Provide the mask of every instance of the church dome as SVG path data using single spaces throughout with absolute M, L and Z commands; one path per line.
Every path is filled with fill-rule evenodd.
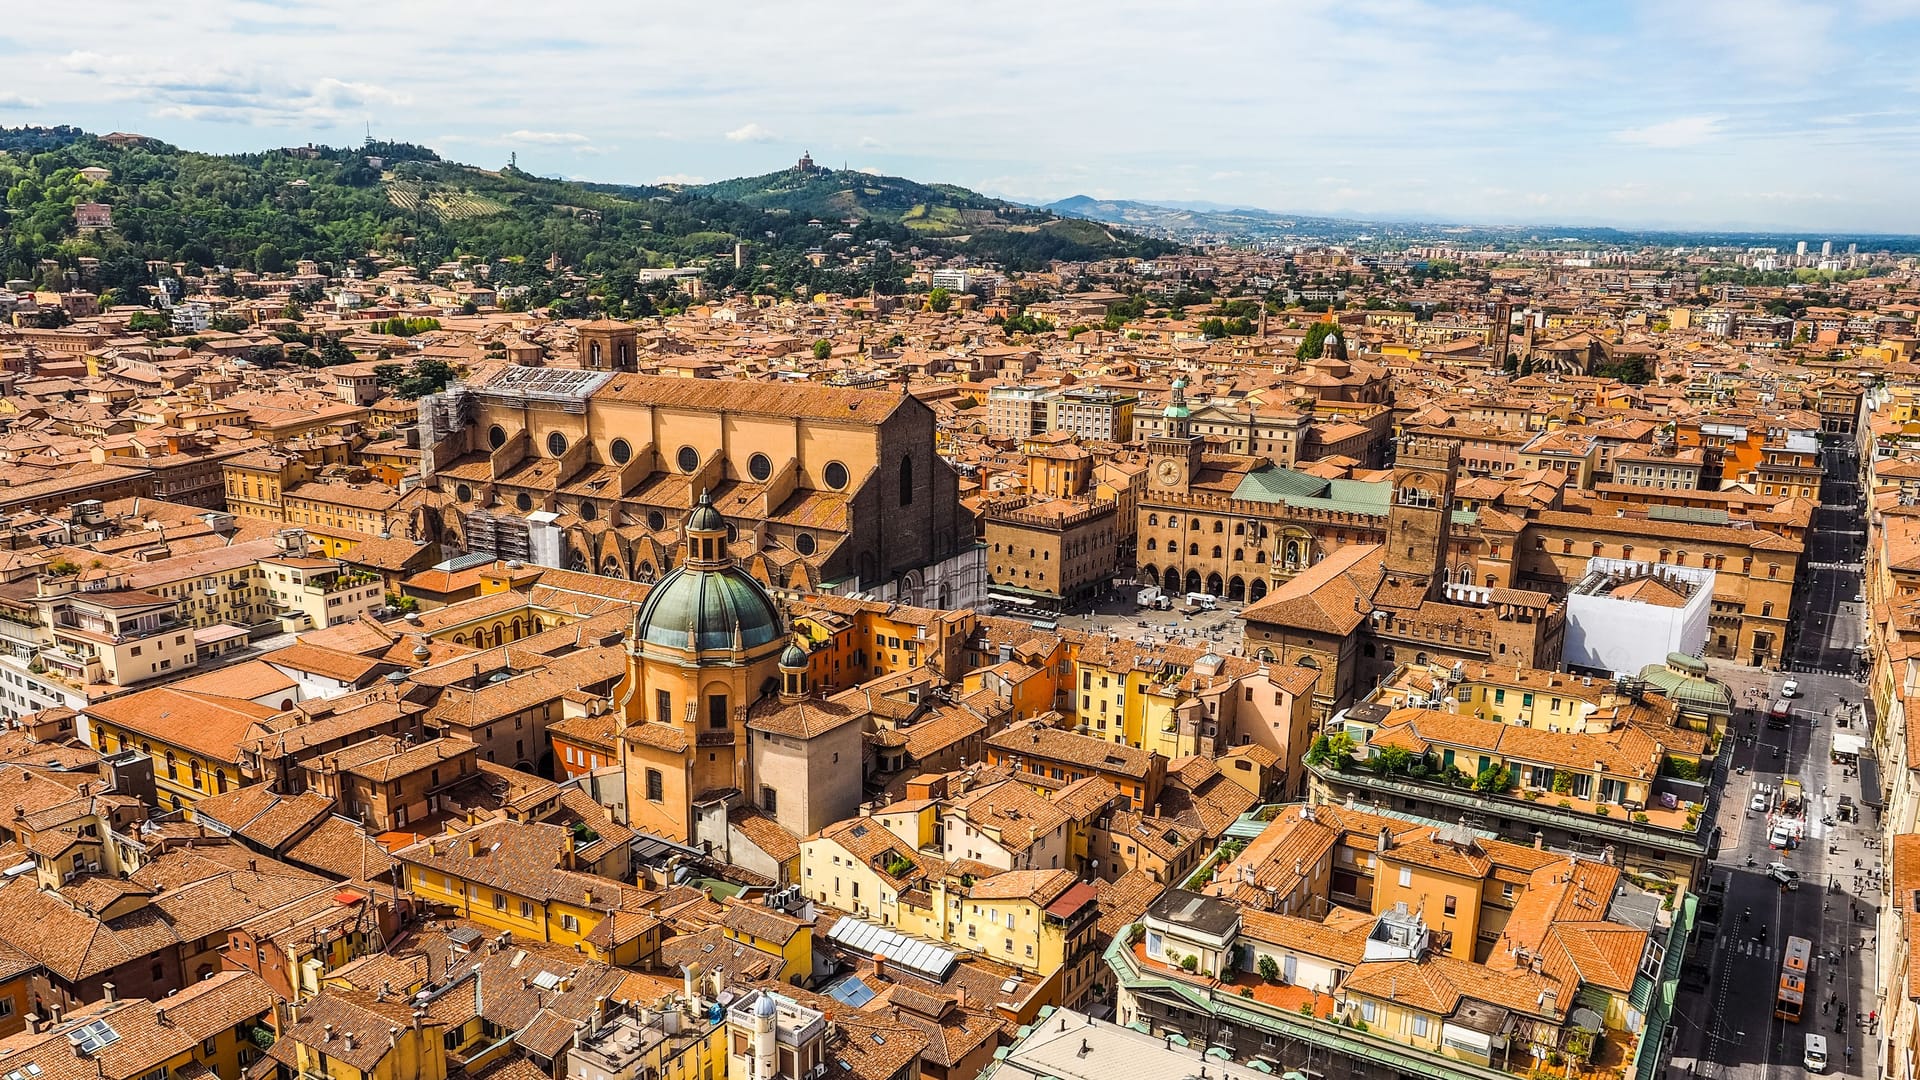
M 704 492 L 686 521 L 687 560 L 664 576 L 650 591 L 635 620 L 634 641 L 666 647 L 694 651 L 752 649 L 774 642 L 783 631 L 777 604 L 758 581 L 732 563 L 725 550 L 726 523 Z
M 806 669 L 809 665 L 808 653 L 796 643 L 789 643 L 779 656 L 778 665 L 783 668 L 792 669 Z
M 731 650 L 737 641 L 742 648 L 752 649 L 774 641 L 781 634 L 781 620 L 773 599 L 757 581 L 739 568 L 701 569 L 682 566 L 671 571 L 651 589 L 635 621 L 635 638 L 642 642 L 676 649 Z

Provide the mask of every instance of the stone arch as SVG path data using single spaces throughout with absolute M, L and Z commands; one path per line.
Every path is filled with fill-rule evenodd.
M 1220 574 L 1216 572 L 1208 574 L 1205 580 L 1205 590 L 1209 595 L 1216 596 L 1224 595 L 1224 583 Z
M 1463 563 L 1458 568 L 1456 574 L 1456 581 L 1462 585 L 1471 585 L 1473 581 L 1473 574 L 1471 565 Z
M 1168 567 L 1164 573 L 1164 590 L 1171 594 L 1181 592 L 1181 580 L 1179 570 L 1174 567 Z
M 1202 579 L 1198 571 L 1194 569 L 1187 570 L 1185 578 L 1186 592 L 1192 593 L 1201 592 Z
M 1262 579 L 1256 578 L 1250 583 L 1248 591 L 1248 602 L 1256 602 L 1262 599 L 1267 595 L 1268 589 L 1266 582 Z
M 1235 575 L 1228 580 L 1226 597 L 1229 601 L 1238 602 L 1245 600 L 1246 590 L 1245 581 L 1241 576 Z

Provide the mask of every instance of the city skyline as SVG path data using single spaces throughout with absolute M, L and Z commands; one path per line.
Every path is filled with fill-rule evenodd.
M 526 37 L 489 5 L 359 9 L 317 0 L 292 4 L 212 3 L 158 18 L 133 7 L 85 26 L 48 21 L 0 31 L 0 55 L 18 78 L 0 86 L 0 125 L 72 123 L 93 130 L 134 129 L 192 149 L 229 153 L 311 141 L 349 144 L 364 134 L 423 143 L 454 159 L 492 167 L 514 155 L 529 171 L 609 182 L 705 181 L 772 171 L 808 150 L 822 163 L 958 184 L 1021 201 L 1043 202 L 1078 194 L 1155 202 L 1201 201 L 1295 213 L 1440 221 L 1861 233 L 1920 233 L 1920 216 L 1903 183 L 1920 153 L 1915 121 L 1920 82 L 1892 62 L 1915 42 L 1920 4 L 1886 0 L 1839 8 L 1780 0 L 1544 12 L 1517 5 L 1388 0 L 1360 4 L 1210 5 L 1177 22 L 1162 11 L 1058 3 L 1042 10 L 978 8 L 962 21 L 909 10 L 830 12 L 724 7 L 661 13 L 562 3 Z

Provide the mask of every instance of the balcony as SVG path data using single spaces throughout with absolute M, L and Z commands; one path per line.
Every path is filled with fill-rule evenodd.
M 733 746 L 736 740 L 732 728 L 724 730 L 703 730 L 697 733 L 695 741 L 697 747 L 710 747 Z
M 1275 1047 L 1312 1046 L 1317 1051 L 1384 1066 L 1404 1075 L 1440 1080 L 1506 1080 L 1530 1074 L 1534 1061 L 1524 1049 L 1517 1052 L 1511 1069 L 1481 1065 L 1382 1038 L 1337 1020 L 1335 998 L 1301 988 L 1270 983 L 1243 973 L 1224 981 L 1170 968 L 1145 958 L 1143 946 L 1130 940 L 1136 927 L 1117 935 L 1105 953 L 1105 962 L 1114 971 L 1121 986 L 1142 1001 L 1170 1003 L 1172 1008 L 1204 1015 L 1212 1026 L 1276 1035 Z M 1623 1080 L 1624 1072 L 1617 1066 L 1612 1069 L 1588 1069 L 1583 1075 L 1593 1080 Z M 1239 1053 L 1239 1058 L 1266 1057 L 1279 1068 L 1292 1067 L 1274 1051 L 1259 1054 Z M 1191 1038 L 1205 1038 L 1203 1033 L 1183 1032 Z
M 1609 816 L 1599 816 L 1600 803 L 1548 791 L 1535 801 L 1509 793 L 1484 792 L 1409 779 L 1384 777 L 1358 768 L 1342 770 L 1328 764 L 1307 763 L 1307 770 L 1323 783 L 1336 788 L 1355 788 L 1442 805 L 1476 815 L 1492 814 L 1603 840 L 1656 850 L 1695 861 L 1706 858 L 1706 829 L 1711 825 L 1711 812 L 1700 813 L 1694 829 L 1686 830 L 1684 810 L 1647 809 L 1648 822 L 1633 821 L 1626 806 L 1609 806 Z M 1656 811 L 1663 820 L 1653 821 Z

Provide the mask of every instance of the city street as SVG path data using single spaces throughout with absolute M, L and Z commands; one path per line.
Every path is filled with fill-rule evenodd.
M 1855 597 L 1860 587 L 1856 463 L 1850 451 L 1836 450 L 1827 461 L 1828 487 L 1809 539 L 1812 576 L 1804 590 L 1788 674 L 1715 664 L 1714 673 L 1735 689 L 1738 707 L 1733 744 L 1719 762 L 1721 847 L 1712 878 L 1725 886 L 1724 906 L 1717 924 L 1703 921 L 1695 947 L 1709 974 L 1704 989 L 1680 997 L 1674 1074 L 1721 1078 L 1760 1078 L 1801 1073 L 1805 1034 L 1820 1033 L 1827 1037 L 1830 1075 L 1878 1075 L 1864 1027 L 1875 993 L 1871 984 L 1875 881 L 1880 862 L 1874 843 L 1877 793 L 1864 790 L 1857 770 L 1834 761 L 1835 734 L 1867 735 L 1855 651 L 1864 630 Z M 1768 814 L 1749 809 L 1756 791 L 1777 805 L 1781 782 L 1790 776 L 1803 783 L 1808 803 L 1805 838 L 1791 853 L 1770 849 Z M 1785 939 L 1792 934 L 1813 942 L 1805 1017 L 1796 1025 L 1772 1016 Z M 1789 677 L 1799 682 L 1791 721 L 1784 729 L 1767 725 L 1765 716 Z M 1800 874 L 1801 888 L 1785 891 L 1767 875 L 1767 864 L 1778 859 Z M 1849 800 L 1852 821 L 1843 820 L 1843 797 Z

